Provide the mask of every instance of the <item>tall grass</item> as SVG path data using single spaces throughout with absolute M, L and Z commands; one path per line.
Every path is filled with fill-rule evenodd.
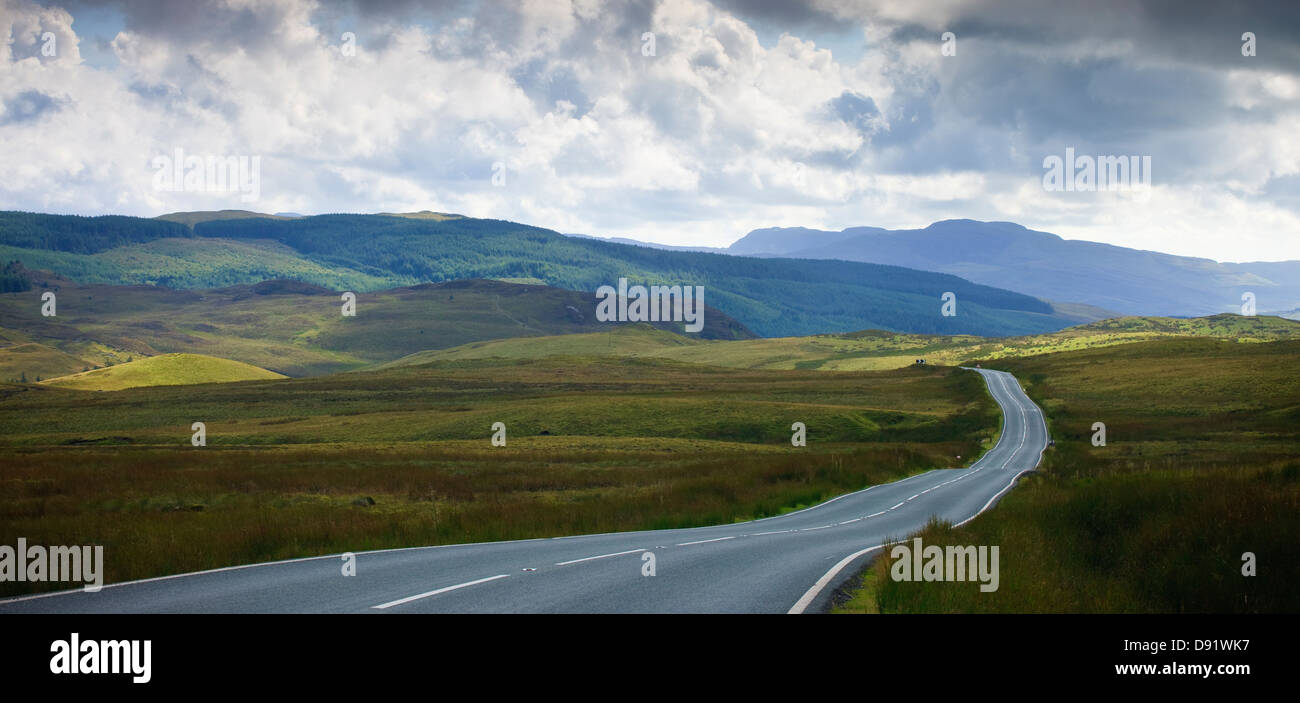
M 34 544 L 104 544 L 109 582 L 265 560 L 393 547 L 514 539 L 725 523 L 777 514 L 789 506 L 811 503 L 936 466 L 952 447 L 887 444 L 812 452 L 727 450 L 707 451 L 553 451 L 544 449 L 460 450 L 430 445 L 385 447 L 305 447 L 271 450 L 229 449 L 203 450 L 112 448 L 65 448 L 7 453 L 0 488 L 0 543 L 13 545 L 19 536 Z M 43 585 L 3 583 L 5 595 Z M 376 503 L 361 507 L 352 502 L 368 496 Z
M 297 380 L 92 393 L 10 387 L 0 403 L 0 544 L 103 544 L 109 582 L 260 561 L 384 548 L 722 524 L 770 515 L 928 469 L 953 465 L 956 455 L 972 456 L 997 422 L 995 406 L 968 372 L 936 369 L 875 373 L 760 372 L 702 368 L 673 363 L 570 360 L 525 363 L 461 362 L 426 368 Z M 208 447 L 189 447 L 189 422 L 208 422 Z M 808 447 L 791 448 L 789 425 L 797 419 L 808 423 Z M 500 418 L 508 424 L 507 447 L 489 446 L 490 423 Z M 51 587 L 47 584 L 0 583 L 0 595 Z
M 869 567 L 873 575 L 853 610 L 861 612 L 864 599 L 880 612 L 1184 612 L 1267 613 L 1300 611 L 1294 584 L 1300 581 L 1300 429 L 1295 420 L 1300 404 L 1300 384 L 1294 372 L 1300 359 L 1300 343 L 1284 342 L 1250 345 L 1196 341 L 1163 341 L 1107 350 L 1063 353 L 1001 364 L 1028 382 L 1030 395 L 1048 411 L 1057 445 L 1045 454 L 1043 469 L 1020 483 L 997 507 L 958 529 L 936 523 L 920 533 L 926 545 L 1000 545 L 1001 575 L 999 591 L 983 594 L 974 583 L 893 582 L 888 553 Z M 1093 421 L 1107 423 L 1107 446 L 1091 446 Z M 1245 552 L 1256 555 L 1257 575 L 1242 575 Z

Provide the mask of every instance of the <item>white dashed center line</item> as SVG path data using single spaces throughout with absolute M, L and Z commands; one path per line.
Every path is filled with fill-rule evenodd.
M 424 598 L 471 586 L 507 577 L 507 573 L 446 587 L 400 599 L 371 607 L 374 609 L 385 609 Z
M 728 540 L 736 538 L 734 536 L 727 536 L 729 537 L 724 537 L 690 542 L 677 544 L 676 546 L 686 546 L 698 544 Z
M 642 548 L 637 549 L 620 552 L 581 558 L 557 563 L 555 565 L 560 566 L 588 561 L 623 555 L 631 554 L 646 551 Z

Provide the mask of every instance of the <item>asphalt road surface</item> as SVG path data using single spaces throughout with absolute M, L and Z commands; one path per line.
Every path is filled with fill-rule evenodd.
M 891 539 L 902 539 L 936 515 L 958 525 L 987 509 L 1012 486 L 1019 475 L 1036 467 L 1048 440 L 1043 416 L 1009 373 L 979 369 L 1004 415 L 1004 429 L 996 446 L 968 468 L 936 470 L 838 497 L 804 510 L 750 522 L 709 527 L 387 550 L 355 554 L 355 576 L 344 576 L 340 555 L 243 566 L 106 586 L 96 594 L 77 590 L 0 602 L 0 613 L 31 612 L 85 613 L 228 612 L 512 613 L 517 612 L 588 613 L 758 613 L 815 612 L 825 608 L 832 591 Z

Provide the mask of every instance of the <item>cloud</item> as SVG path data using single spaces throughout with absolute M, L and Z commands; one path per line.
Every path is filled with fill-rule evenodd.
M 725 245 L 751 228 L 770 225 L 915 227 L 948 217 L 1019 221 L 1026 226 L 1134 246 L 1221 258 L 1300 258 L 1299 142 L 1292 129 L 1300 114 L 1299 34 L 1294 4 L 1204 5 L 1202 15 L 1165 2 L 1109 2 L 1041 8 L 1039 3 L 962 0 L 947 3 L 785 2 L 734 0 L 363 2 L 229 0 L 37 3 L 0 0 L 0 28 L 11 40 L 0 46 L 0 139 L 19 176 L 0 185 L 0 208 L 155 215 L 165 211 L 246 207 L 271 212 L 438 210 L 523 221 L 567 231 L 696 245 Z M 1083 154 L 1150 154 L 1157 188 L 1146 203 L 1092 193 L 1047 193 L 1041 189 L 1042 159 L 1071 145 Z M 178 148 L 190 154 L 262 156 L 262 201 L 241 204 L 238 193 L 155 192 L 151 159 Z M 106 37 L 75 20 L 91 11 L 116 13 L 120 21 Z M 82 41 L 103 42 L 117 61 L 88 65 L 77 49 Z M 1241 31 L 1257 32 L 1258 57 L 1241 57 Z M 56 36 L 58 55 L 42 56 L 40 38 L 47 30 Z M 957 56 L 941 55 L 939 34 L 957 35 Z M 344 51 L 343 32 L 356 35 L 355 52 Z
M 55 112 L 61 108 L 58 100 L 35 90 L 26 90 L 5 101 L 0 117 L 0 126 L 16 123 L 37 120 L 44 114 Z

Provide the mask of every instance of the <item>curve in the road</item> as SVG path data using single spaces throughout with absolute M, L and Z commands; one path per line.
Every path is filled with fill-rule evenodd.
M 356 554 L 356 576 L 342 576 L 340 554 L 243 566 L 108 585 L 98 592 L 62 591 L 0 602 L 0 612 L 417 612 L 803 612 L 824 605 L 835 585 L 847 578 L 848 567 L 885 544 L 920 529 L 932 515 L 960 525 L 991 507 L 1023 473 L 1036 467 L 1048 440 L 1044 418 L 1010 373 L 975 368 L 980 373 L 1003 414 L 1003 430 L 996 445 L 968 468 L 936 470 L 838 497 L 803 510 L 743 523 L 695 528 L 383 550 Z

